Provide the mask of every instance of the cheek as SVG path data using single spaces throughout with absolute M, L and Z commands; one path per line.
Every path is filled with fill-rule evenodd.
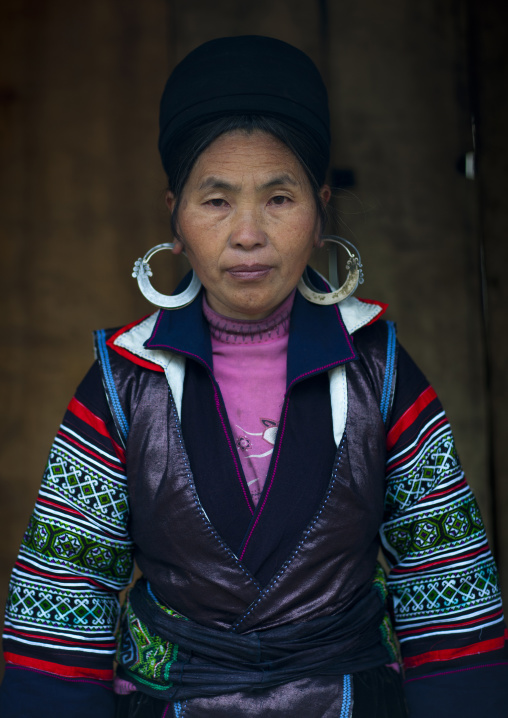
M 285 232 L 286 238 L 284 245 L 286 254 L 294 256 L 303 256 L 308 257 L 319 240 L 319 224 L 313 216 L 309 217 L 308 214 L 297 218 L 288 225 Z
M 198 216 L 183 213 L 179 218 L 179 228 L 182 242 L 185 251 L 189 259 L 195 258 L 200 261 L 206 261 L 206 257 L 213 245 L 210 236 L 210 232 L 202 218 Z
M 207 212 L 197 208 L 181 214 L 180 221 L 180 226 L 183 237 L 187 244 L 195 246 L 202 245 L 210 246 L 218 242 L 222 234 L 224 234 L 224 229 L 221 222 L 222 218 L 213 213 Z
M 211 276 L 216 273 L 220 258 L 220 250 L 211 236 L 202 230 L 191 236 L 187 235 L 183 232 L 183 247 L 188 260 L 192 267 L 198 274 L 204 284 L 207 276 Z

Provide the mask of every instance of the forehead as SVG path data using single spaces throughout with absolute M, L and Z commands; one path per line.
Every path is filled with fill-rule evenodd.
M 221 135 L 210 144 L 199 156 L 191 172 L 189 179 L 191 184 L 205 180 L 209 176 L 240 179 L 251 176 L 257 179 L 266 179 L 272 176 L 286 176 L 299 184 L 307 185 L 307 179 L 304 171 L 300 163 L 291 150 L 282 142 L 270 134 L 258 130 L 250 133 L 239 130 Z

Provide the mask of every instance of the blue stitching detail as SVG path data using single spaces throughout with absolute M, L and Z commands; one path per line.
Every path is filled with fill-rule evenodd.
M 343 676 L 343 693 L 342 706 L 339 718 L 349 718 L 352 699 L 351 680 L 351 676 L 347 674 Z
M 265 588 L 261 592 L 256 601 L 251 604 L 251 608 L 243 615 L 239 621 L 232 625 L 232 629 L 236 631 L 264 597 L 275 585 L 292 562 L 296 557 L 302 548 L 314 526 L 317 522 L 327 503 L 336 481 L 340 462 L 344 448 L 346 436 L 346 432 L 344 430 L 343 438 L 341 442 L 339 453 L 337 457 L 331 481 L 326 495 L 317 514 L 306 530 L 291 556 L 284 562 L 279 571 Z
M 155 603 L 158 603 L 158 600 L 153 592 L 149 581 L 147 579 L 146 585 L 147 591 L 150 596 Z
M 100 330 L 96 332 L 97 340 L 97 346 L 103 370 L 104 377 L 112 404 L 112 407 L 118 420 L 124 440 L 128 439 L 129 425 L 122 408 L 116 387 L 114 381 L 107 349 L 105 335 L 105 330 Z
M 395 326 L 392 321 L 387 321 L 388 336 L 387 343 L 387 354 L 385 371 L 380 409 L 384 424 L 387 421 L 392 384 L 396 345 L 396 337 Z

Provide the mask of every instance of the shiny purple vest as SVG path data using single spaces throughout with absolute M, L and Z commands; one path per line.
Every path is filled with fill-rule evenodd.
M 370 590 L 378 549 L 378 532 L 383 515 L 385 459 L 385 431 L 380 406 L 385 376 L 387 330 L 385 322 L 378 322 L 355 333 L 355 346 L 359 359 L 347 364 L 348 413 L 344 437 L 337 451 L 328 489 L 318 511 L 312 516 L 297 545 L 279 570 L 264 588 L 245 568 L 208 520 L 200 502 L 183 440 L 181 427 L 164 374 L 141 367 L 109 350 L 112 373 L 121 402 L 130 424 L 126 449 L 130 504 L 130 532 L 136 546 L 137 563 L 163 602 L 205 626 L 228 629 L 234 626 L 242 632 L 335 614 L 349 607 Z M 195 406 L 197 417 L 204 407 Z

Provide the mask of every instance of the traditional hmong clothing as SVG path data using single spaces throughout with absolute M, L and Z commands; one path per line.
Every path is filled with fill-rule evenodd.
M 127 328 L 97 334 L 98 360 L 71 402 L 50 455 L 41 491 L 13 573 L 6 619 L 5 650 L 9 666 L 1 700 L 2 716 L 68 716 L 68 701 L 76 700 L 74 715 L 113 716 L 112 660 L 117 643 L 118 675 L 124 682 L 168 705 L 165 715 L 177 718 L 252 715 L 324 717 L 351 716 L 359 675 L 384 668 L 398 659 L 389 615 L 393 615 L 406 672 L 406 688 L 411 718 L 448 715 L 450 705 L 466 710 L 461 715 L 500 717 L 505 714 L 508 667 L 504 657 L 504 628 L 497 576 L 477 507 L 457 459 L 450 428 L 434 391 L 395 339 L 393 325 L 378 320 L 381 306 L 350 299 L 338 307 L 315 307 L 297 293 L 291 317 L 287 367 L 287 389 L 269 470 L 259 501 L 252 502 L 213 368 L 209 330 L 198 300 L 182 310 L 160 312 Z M 133 556 L 144 574 L 126 599 L 118 629 L 118 592 L 130 582 Z M 392 569 L 386 582 L 376 560 L 380 543 Z

